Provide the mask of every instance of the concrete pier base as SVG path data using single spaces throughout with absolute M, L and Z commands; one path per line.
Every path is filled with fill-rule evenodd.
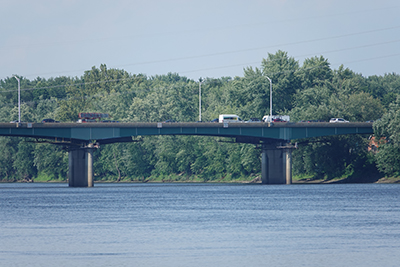
M 69 151 L 69 175 L 68 173 L 69 181 L 69 187 L 93 187 L 94 184 L 93 179 L 93 151 L 94 149 L 92 144 L 89 144 L 87 147 Z
M 261 162 L 262 176 L 262 184 L 292 184 L 292 163 L 291 148 L 282 146 L 282 143 L 275 143 L 273 144 L 263 144 L 262 149 L 262 158 Z
M 292 150 L 290 149 L 285 149 L 285 151 L 284 153 L 286 157 L 286 168 L 285 172 L 286 180 L 286 184 L 292 184 Z

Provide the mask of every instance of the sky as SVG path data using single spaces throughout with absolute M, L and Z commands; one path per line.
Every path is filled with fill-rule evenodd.
M 400 73 L 400 2 L 396 0 L 203 0 L 68 0 L 0 0 L 0 80 L 17 75 L 32 80 L 38 77 L 45 78 L 64 76 L 81 77 L 86 70 L 106 64 L 108 68 L 122 69 L 131 74 L 160 75 L 175 73 L 197 81 L 201 78 L 243 77 L 245 67 L 260 67 L 263 59 L 280 50 L 285 51 L 302 65 L 305 58 L 324 56 L 335 70 L 341 65 L 364 76 L 381 75 L 388 73 Z

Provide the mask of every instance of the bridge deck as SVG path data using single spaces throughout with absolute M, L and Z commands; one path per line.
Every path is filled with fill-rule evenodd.
M 227 124 L 202 122 L 198 123 L 192 122 L 170 123 L 145 122 L 103 123 L 98 123 L 0 123 L 0 135 L 7 136 L 17 136 L 49 139 L 62 138 L 87 142 L 95 140 L 101 143 L 106 143 L 119 142 L 123 140 L 128 141 L 132 136 L 155 135 L 196 135 L 217 136 L 256 139 L 257 142 L 270 139 L 281 140 L 288 140 L 331 135 L 352 134 L 373 134 L 372 123 L 357 122 L 345 123 L 324 123 L 322 122 L 314 123 L 231 123 Z

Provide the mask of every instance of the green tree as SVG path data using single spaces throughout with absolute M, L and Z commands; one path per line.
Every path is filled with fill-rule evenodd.
M 383 76 L 378 76 L 374 75 L 367 78 L 367 87 L 366 92 L 373 96 L 375 98 L 380 99 L 384 107 L 389 107 L 389 104 L 395 102 L 397 96 L 400 92 L 400 75 L 393 73 L 391 74 L 386 74 Z
M 20 107 L 21 117 L 21 121 L 24 122 L 35 122 L 35 115 L 34 117 L 35 112 L 33 107 L 25 103 L 21 103 Z M 19 117 L 18 112 L 18 106 L 14 106 L 16 107 L 11 108 L 10 112 L 11 114 L 12 120 L 18 120 Z
M 330 65 L 327 59 L 322 56 L 318 57 L 313 57 L 305 60 L 302 67 L 298 70 L 297 74 L 301 81 L 302 89 L 312 88 L 316 86 L 322 86 L 327 82 L 331 82 L 332 76 L 333 78 L 333 73 L 331 69 L 330 70 Z
M 315 178 L 328 180 L 339 177 L 352 175 L 363 170 L 357 167 L 364 165 L 368 165 L 366 161 L 368 161 L 366 148 L 367 146 L 367 139 L 358 135 L 353 136 L 338 136 L 314 138 L 310 140 L 299 140 L 299 149 L 294 151 L 293 156 L 293 164 L 294 174 L 306 174 L 311 175 Z M 363 161 L 359 161 L 360 157 Z
M 234 108 L 236 101 L 236 97 L 232 97 L 232 94 L 235 90 L 236 83 L 241 83 L 241 78 L 237 77 L 233 80 L 229 77 L 225 77 L 218 79 L 212 79 L 210 78 L 204 79 L 202 86 L 202 121 L 209 121 L 218 118 L 219 114 L 236 113 L 240 111 Z M 194 98 L 195 103 L 194 105 L 198 104 L 198 99 Z
M 264 75 L 270 78 L 272 82 L 273 106 L 273 114 L 280 114 L 286 110 L 290 110 L 292 107 L 295 93 L 300 87 L 301 83 L 299 77 L 295 74 L 299 69 L 299 63 L 293 57 L 289 57 L 287 53 L 280 50 L 273 54 L 268 53 L 267 59 L 262 59 L 262 71 Z
M 48 99 L 44 99 L 41 97 L 39 97 L 39 101 L 36 107 L 35 114 L 34 112 L 35 121 L 39 122 L 43 119 L 48 118 L 58 119 L 55 114 L 55 110 L 56 111 L 58 106 L 57 99 L 53 98 Z
M 34 160 L 33 158 L 33 163 L 36 168 L 38 173 L 43 174 L 47 176 L 51 179 L 57 179 L 66 180 L 68 176 L 68 153 L 59 146 L 51 144 L 43 143 L 35 144 L 35 148 L 33 152 Z
M 379 170 L 389 176 L 400 176 L 400 108 L 400 99 L 399 95 L 394 103 L 390 104 L 389 110 L 383 115 L 381 120 L 376 121 L 373 126 L 374 130 L 375 139 L 379 142 L 378 153 L 376 153 L 376 160 Z
M 379 99 L 375 99 L 367 93 L 361 92 L 345 96 L 341 96 L 339 100 L 335 97 L 331 97 L 330 101 L 330 105 L 332 112 L 332 117 L 339 117 L 341 116 L 353 121 L 363 121 L 376 120 L 380 118 L 384 112 L 384 109 Z
M 16 179 L 15 173 L 15 169 L 13 165 L 15 156 L 17 151 L 18 145 L 19 140 L 17 138 L 13 137 L 0 137 L 0 152 L 1 150 L 0 157 L 0 180 L 7 181 L 14 181 L 14 179 Z
M 293 105 L 294 107 L 289 113 L 292 121 L 313 120 L 320 120 L 327 121 L 331 116 L 332 118 L 332 113 L 329 100 L 332 93 L 332 89 L 329 83 L 324 85 L 305 89 L 296 93 L 295 100 Z
M 232 84 L 234 90 L 230 90 L 230 98 L 233 106 L 239 108 L 239 113 L 244 119 L 248 119 L 254 117 L 262 118 L 265 114 L 269 113 L 269 105 L 270 87 L 270 83 L 266 76 L 264 76 L 261 70 L 257 68 L 254 69 L 249 67 L 244 70 L 244 78 L 240 79 L 235 79 Z
M 13 166 L 16 171 L 16 173 L 17 179 L 29 181 L 35 178 L 37 174 L 37 170 L 34 164 L 34 160 L 33 162 L 34 156 L 33 157 L 34 151 L 34 144 L 29 142 L 19 142 L 18 145 L 18 149 L 15 155 L 15 159 L 13 163 Z
M 66 86 L 67 98 L 59 100 L 58 105 L 56 112 L 56 117 L 61 121 L 65 122 L 76 121 L 80 112 L 90 112 L 90 101 L 88 102 L 86 96 L 84 92 L 84 88 L 83 81 L 78 79 L 76 79 Z
M 108 180 L 119 181 L 125 178 L 127 174 L 126 171 L 123 160 L 123 155 L 126 144 L 115 143 L 113 144 L 108 144 L 100 148 L 100 150 L 96 150 L 94 154 L 94 168 L 96 175 L 96 180 Z
M 155 169 L 153 170 L 153 174 L 160 175 L 166 175 L 176 173 L 178 172 L 176 161 L 176 157 L 178 150 L 176 144 L 178 142 L 178 138 L 174 136 L 158 136 L 159 141 L 157 146 L 155 152 L 157 159 L 157 161 L 155 165 Z
M 157 159 L 156 154 L 154 154 L 155 148 L 157 145 L 157 140 L 153 138 L 149 137 L 150 138 L 140 138 L 137 140 L 138 142 L 127 144 L 125 148 L 124 158 L 123 158 L 126 169 L 127 175 L 131 177 L 131 179 L 143 181 L 150 176 L 155 167 L 154 166 Z

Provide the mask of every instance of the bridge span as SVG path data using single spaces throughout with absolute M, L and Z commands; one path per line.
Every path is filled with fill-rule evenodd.
M 350 123 L 245 123 L 150 123 L 135 122 L 137 123 L 0 123 L 0 135 L 7 136 L 16 136 L 48 139 L 56 141 L 87 143 L 94 141 L 103 144 L 118 142 L 127 142 L 133 138 L 130 137 L 152 135 L 198 135 L 211 136 L 232 137 L 244 140 L 248 137 L 248 142 L 262 142 L 270 139 L 289 141 L 295 139 L 326 136 L 331 135 L 354 134 L 372 134 L 372 123 L 359 123 L 361 122 Z
M 0 136 L 10 136 L 27 137 L 39 139 L 45 139 L 52 143 L 65 145 L 69 147 L 69 186 L 80 187 L 93 187 L 93 161 L 92 154 L 94 149 L 100 145 L 121 142 L 133 142 L 137 136 L 161 135 L 195 135 L 229 137 L 234 138 L 236 142 L 260 144 L 262 148 L 262 182 L 266 184 L 291 184 L 291 152 L 293 148 L 290 144 L 290 140 L 334 135 L 357 134 L 373 134 L 372 123 L 355 122 L 351 123 L 254 123 L 208 123 L 204 122 L 162 123 L 158 122 L 106 123 L 96 122 L 98 123 L 0 123 Z

